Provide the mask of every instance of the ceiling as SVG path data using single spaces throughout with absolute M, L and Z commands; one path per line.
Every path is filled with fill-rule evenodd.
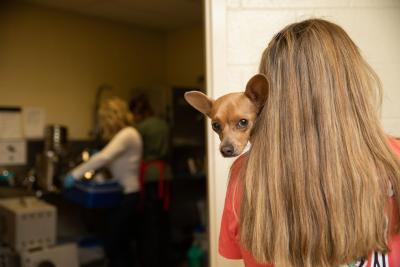
M 135 25 L 162 30 L 171 30 L 180 28 L 201 22 L 203 13 L 202 0 L 26 0 L 24 1 L 50 7 L 68 10 L 82 14 L 104 18 Z

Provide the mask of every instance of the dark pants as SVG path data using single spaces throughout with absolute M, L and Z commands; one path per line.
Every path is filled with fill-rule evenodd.
M 107 219 L 108 223 L 107 227 L 107 231 L 105 239 L 105 250 L 110 263 L 109 267 L 130 267 L 135 266 L 135 260 L 133 256 L 131 244 L 137 234 L 137 230 L 139 226 L 139 220 L 138 211 L 140 200 L 140 193 L 131 193 L 125 195 L 118 207 L 110 211 Z
M 167 250 L 170 244 L 169 240 L 170 234 L 170 229 L 168 212 L 163 209 L 163 203 L 158 194 L 158 182 L 150 182 L 145 184 L 145 197 L 143 205 L 143 224 L 141 228 L 140 240 L 139 244 L 140 248 L 142 265 L 145 267 L 156 267 L 169 266 L 168 259 L 168 254 Z

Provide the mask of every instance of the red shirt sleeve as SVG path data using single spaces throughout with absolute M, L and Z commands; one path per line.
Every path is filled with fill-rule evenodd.
M 395 153 L 396 154 L 400 157 L 400 139 L 396 139 L 392 138 L 390 139 L 389 140 L 389 144 L 392 149 Z
M 398 222 L 395 218 L 397 218 L 398 217 L 396 205 L 396 201 L 395 201 L 394 197 L 391 197 L 390 201 L 391 215 L 392 219 L 393 217 L 391 224 L 391 236 L 389 239 L 389 266 L 392 267 L 400 267 L 400 235 L 399 233 L 395 233 L 394 229 Z M 389 142 L 392 149 L 395 153 L 396 154 L 400 157 L 400 141 L 395 139 L 389 139 Z
M 396 233 L 395 233 L 394 229 L 397 223 L 396 219 L 392 220 L 391 231 L 391 235 L 389 239 L 388 245 L 389 249 L 389 266 L 392 267 L 400 267 L 400 234 Z M 398 218 L 397 217 L 397 212 L 396 205 L 394 197 L 392 197 L 389 202 L 391 211 L 392 215 L 391 213 L 392 218 Z
M 263 265 L 257 264 L 251 255 L 240 247 L 238 238 L 239 234 L 238 218 L 238 214 L 240 202 L 240 188 L 237 184 L 239 181 L 238 176 L 243 160 L 246 156 L 246 155 L 237 159 L 232 166 L 225 201 L 221 224 L 219 240 L 219 252 L 221 256 L 230 259 L 244 259 L 246 263 L 246 266 L 271 267 L 274 265 Z M 400 267 L 400 234 L 393 233 L 389 239 L 389 267 Z M 395 153 L 400 156 L 400 140 L 389 139 L 389 144 Z M 397 218 L 394 198 L 391 198 L 389 204 L 393 218 Z M 396 221 L 392 221 L 392 226 L 398 222 Z
M 231 168 L 228 186 L 225 201 L 221 224 L 219 240 L 219 251 L 220 255 L 226 258 L 231 259 L 242 259 L 243 255 L 239 244 L 238 235 L 238 208 L 237 204 L 239 203 L 237 198 L 238 194 L 236 193 L 237 189 L 238 174 L 242 162 L 243 156 L 236 160 L 233 164 Z

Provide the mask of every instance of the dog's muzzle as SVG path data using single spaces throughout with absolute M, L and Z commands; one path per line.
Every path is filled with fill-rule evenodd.
M 223 145 L 220 149 L 221 154 L 225 157 L 230 157 L 234 156 L 235 149 L 234 148 L 232 144 L 226 144 L 228 145 Z

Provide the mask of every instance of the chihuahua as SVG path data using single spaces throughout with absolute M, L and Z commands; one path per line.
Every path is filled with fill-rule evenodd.
M 241 154 L 250 140 L 253 126 L 258 115 L 261 111 L 267 98 L 268 90 L 268 83 L 266 77 L 261 74 L 257 74 L 250 79 L 247 84 L 244 92 L 227 94 L 222 96 L 215 100 L 198 91 L 194 91 L 186 92 L 184 96 L 187 102 L 199 111 L 210 118 L 212 129 L 218 134 L 221 141 L 220 148 L 221 154 L 225 157 L 235 157 Z

